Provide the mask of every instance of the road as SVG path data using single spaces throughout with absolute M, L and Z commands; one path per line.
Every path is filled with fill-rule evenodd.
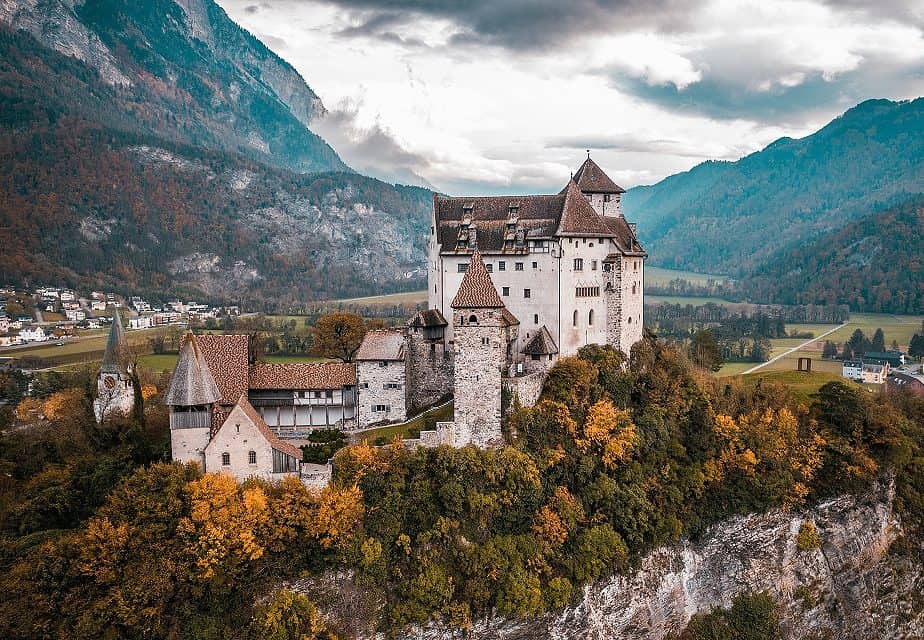
M 746 375 L 754 372 L 786 356 L 807 346 L 816 341 L 825 337 L 850 323 L 846 322 L 831 329 L 816 337 L 814 337 L 776 356 L 765 362 L 759 364 L 743 372 L 738 375 Z

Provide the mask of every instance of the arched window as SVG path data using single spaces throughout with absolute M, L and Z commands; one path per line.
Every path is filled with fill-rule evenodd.
M 251 450 L 248 454 L 248 460 L 250 465 L 256 464 L 257 460 L 257 456 L 255 451 Z
M 229 466 L 230 464 L 230 453 L 226 452 L 222 453 L 222 465 L 225 466 Z
M 632 294 L 636 294 L 637 286 L 637 284 L 635 283 L 633 283 L 632 288 Z
M 632 317 L 628 317 L 628 324 L 631 324 L 632 322 Z
M 594 315 L 594 311 L 591 309 L 588 314 L 588 325 L 591 326 L 593 325 Z
M 573 313 L 573 326 L 577 327 L 578 325 L 578 312 L 576 309 Z
M 478 322 L 476 315 L 472 314 L 474 315 L 470 315 L 469 320 L 468 318 L 469 324 L 477 324 Z

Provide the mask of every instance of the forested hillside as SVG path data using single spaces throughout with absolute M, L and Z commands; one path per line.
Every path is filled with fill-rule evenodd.
M 864 217 L 835 232 L 827 234 L 804 246 L 789 251 L 762 268 L 744 282 L 743 290 L 750 299 L 785 304 L 845 304 L 858 311 L 921 314 L 924 307 L 924 197 L 918 197 L 892 209 Z
M 630 189 L 623 197 L 627 216 L 638 221 L 641 238 L 655 265 L 745 277 L 782 252 L 842 227 L 848 222 L 901 203 L 924 191 L 924 97 L 908 102 L 869 100 L 851 109 L 814 134 L 798 140 L 782 138 L 760 151 L 735 162 L 708 162 L 651 186 Z

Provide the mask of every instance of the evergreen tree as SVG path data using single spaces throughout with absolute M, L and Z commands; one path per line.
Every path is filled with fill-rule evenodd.
M 700 330 L 693 336 L 690 347 L 689 352 L 690 357 L 693 362 L 702 367 L 713 371 L 717 371 L 721 368 L 723 361 L 720 348 L 712 334 L 709 330 Z
M 913 357 L 920 357 L 924 356 L 924 333 L 920 334 L 915 334 L 912 338 L 909 345 L 908 354 Z
M 827 359 L 832 359 L 837 357 L 838 353 L 836 344 L 832 341 L 826 340 L 824 344 L 822 354 L 822 358 Z
M 853 333 L 847 343 L 850 347 L 851 351 L 853 355 L 860 356 L 867 351 L 870 351 L 870 343 L 861 329 L 857 328 Z
M 871 350 L 877 352 L 881 352 L 885 351 L 885 338 L 883 330 L 881 328 L 877 328 L 876 332 L 875 332 L 871 342 Z

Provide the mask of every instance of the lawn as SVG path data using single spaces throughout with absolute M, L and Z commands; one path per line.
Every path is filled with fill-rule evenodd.
M 78 338 L 63 340 L 63 344 L 59 346 L 56 340 L 37 345 L 30 345 L 9 349 L 4 349 L 0 354 L 17 358 L 32 356 L 38 357 L 48 360 L 52 366 L 90 362 L 101 359 L 107 339 L 108 330 L 103 329 L 82 332 Z M 147 349 L 151 330 L 140 330 L 126 333 L 126 338 L 130 346 L 138 347 L 143 351 Z
M 139 356 L 138 363 L 140 367 L 156 371 L 161 371 L 172 372 L 176 365 L 178 358 L 178 354 L 148 354 Z
M 671 280 L 680 279 L 685 280 L 698 285 L 707 285 L 709 280 L 718 281 L 728 281 L 733 279 L 726 276 L 714 275 L 685 271 L 669 269 L 651 266 L 645 266 L 645 283 L 649 285 L 660 286 L 666 286 Z
M 381 295 L 323 301 L 322 304 L 329 306 L 334 306 L 338 304 L 360 304 L 389 305 L 410 303 L 415 304 L 423 303 L 427 301 L 427 290 L 421 290 L 419 291 L 407 292 Z
M 426 418 L 432 418 L 439 423 L 453 420 L 453 404 L 444 407 L 429 410 L 422 413 L 406 423 L 386 426 L 362 432 L 354 436 L 355 441 L 366 441 L 371 444 L 378 438 L 382 437 L 386 442 L 390 442 L 396 436 L 403 438 L 408 438 L 412 430 L 420 431 L 425 427 Z
M 722 306 L 728 307 L 734 311 L 752 306 L 747 303 L 738 303 L 719 298 L 699 296 L 675 296 L 645 295 L 644 299 L 645 303 L 654 304 L 664 303 L 696 306 L 711 303 Z
M 807 404 L 811 403 L 811 394 L 817 392 L 825 383 L 833 381 L 843 381 L 839 374 L 817 371 L 813 371 L 809 373 L 792 370 L 786 371 L 767 371 L 761 370 L 741 378 L 746 384 L 755 385 L 760 379 L 763 384 L 770 383 L 782 383 L 791 388 L 796 399 Z

